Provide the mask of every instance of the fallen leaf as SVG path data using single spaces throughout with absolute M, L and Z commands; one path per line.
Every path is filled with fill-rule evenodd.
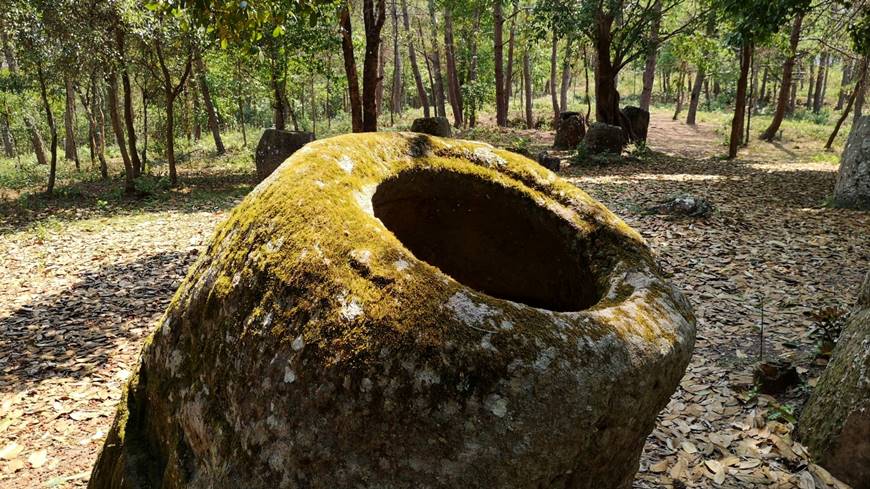
M 28 457 L 28 461 L 33 468 L 40 468 L 46 463 L 47 459 L 47 450 L 43 449 L 31 453 Z
M 7 460 L 12 460 L 16 458 L 23 451 L 24 447 L 19 445 L 15 442 L 10 442 L 0 450 L 0 459 Z

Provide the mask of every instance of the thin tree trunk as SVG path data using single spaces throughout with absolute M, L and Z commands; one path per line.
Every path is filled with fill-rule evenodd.
M 379 51 L 378 58 L 377 79 L 375 91 L 375 103 L 377 114 L 380 115 L 383 111 L 384 80 L 385 74 L 385 68 L 386 56 L 385 49 L 386 43 L 382 42 L 381 41 Z
M 860 80 L 855 87 L 856 94 L 854 108 L 854 114 L 853 123 L 857 123 L 858 119 L 863 116 L 863 109 L 868 86 L 870 82 L 868 82 L 868 63 L 870 63 L 870 56 L 865 54 L 862 61 L 860 61 L 861 65 L 861 69 L 864 76 L 859 78 Z
M 571 58 L 573 57 L 572 48 L 573 37 L 568 37 L 563 58 L 561 79 L 560 92 L 560 111 L 564 112 L 568 111 L 568 93 L 571 71 Z
M 840 117 L 839 117 L 834 129 L 826 142 L 825 149 L 830 150 L 832 147 L 833 143 L 836 138 L 841 127 L 848 116 L 850 111 L 855 103 L 858 95 L 857 87 L 866 81 L 867 77 L 867 64 L 865 59 L 858 75 L 858 82 L 856 88 L 849 97 L 847 104 Z
M 462 98 L 456 64 L 456 60 L 453 33 L 453 26 L 452 13 L 450 7 L 446 5 L 445 10 L 445 46 L 448 81 L 450 100 L 454 118 L 454 126 L 458 128 L 462 126 L 463 122 L 463 109 Z
M 363 131 L 363 124 L 362 101 L 360 91 L 352 39 L 352 27 L 349 9 L 348 0 L 346 0 L 340 12 L 340 23 L 342 34 L 342 48 L 345 72 L 348 84 L 348 93 L 351 112 L 352 128 L 353 132 L 359 132 Z
M 7 66 L 11 74 L 16 75 L 18 69 L 17 60 L 16 60 L 8 34 L 4 31 L 5 32 L 0 32 L 0 43 L 2 43 L 2 47 Z
M 134 178 L 132 164 L 126 145 L 124 131 L 118 106 L 118 82 L 116 73 L 109 74 L 108 102 L 110 117 L 117 145 L 121 154 L 125 170 L 125 192 L 130 193 L 134 191 Z
M 38 127 L 29 115 L 25 115 L 24 120 L 31 136 L 31 141 L 38 164 L 42 166 L 48 164 L 48 160 L 45 153 L 45 146 L 44 141 Z
M 220 134 L 220 129 L 219 118 L 213 102 L 207 80 L 207 69 L 205 63 L 203 62 L 201 53 L 197 47 L 195 54 L 195 60 L 200 90 L 206 111 L 210 131 L 211 130 L 218 156 L 219 155 L 225 154 L 226 150 Z
M 418 98 L 423 109 L 424 117 L 430 117 L 429 104 L 428 98 L 418 64 L 413 39 L 413 34 L 410 25 L 407 4 L 407 0 L 402 0 L 402 9 L 403 23 L 407 39 L 409 60 L 411 65 L 417 91 Z
M 808 80 L 809 84 L 805 106 L 807 108 L 811 108 L 812 106 L 815 89 L 815 61 L 812 56 L 809 60 L 809 75 Z
M 591 114 L 591 98 L 590 93 L 589 70 L 589 66 L 590 62 L 586 46 L 584 43 L 583 50 L 584 69 L 585 101 L 587 106 L 587 110 L 585 116 L 586 121 L 589 121 Z
M 696 125 L 696 116 L 702 89 L 705 84 L 706 71 L 703 65 L 698 67 L 698 70 L 691 90 L 690 101 L 687 113 L 686 122 L 687 125 Z
M 192 65 L 192 55 L 188 52 L 188 57 L 185 64 L 184 71 L 177 85 L 173 86 L 171 74 L 166 64 L 162 48 L 162 41 L 158 37 L 154 42 L 155 51 L 163 77 L 162 83 L 164 88 L 166 119 L 166 138 L 165 142 L 166 148 L 166 156 L 169 169 L 170 183 L 172 186 L 176 186 L 178 182 L 174 146 L 174 101 L 184 88 L 191 71 Z
M 532 106 L 533 93 L 532 92 L 531 66 L 528 46 L 524 51 L 523 58 L 523 79 L 525 102 L 525 116 L 527 129 L 532 129 L 534 126 L 534 122 Z
M 494 37 L 493 42 L 495 73 L 496 111 L 496 121 L 498 126 L 503 127 L 507 126 L 507 108 L 505 104 L 505 84 L 504 69 L 503 40 L 503 13 L 501 0 L 495 0 L 493 14 L 494 29 L 493 33 Z
M 555 127 L 559 122 L 561 109 L 555 89 L 556 83 L 557 63 L 558 41 L 558 37 L 554 29 L 552 40 L 550 62 L 549 92 L 551 96 L 551 101 L 553 109 L 553 126 Z
M 812 109 L 814 113 L 818 114 L 820 111 L 824 101 L 827 67 L 829 56 L 829 52 L 823 52 L 820 56 L 820 62 L 818 70 L 815 88 L 815 92 L 813 96 Z
M 8 105 L 4 102 L 3 107 L 3 111 L 0 115 L 0 134 L 2 138 L 5 156 L 10 158 L 15 156 L 15 146 L 13 137 L 10 128 L 10 118 Z
M 478 75 L 478 49 L 477 36 L 473 35 L 472 34 L 470 42 L 470 59 L 468 75 L 468 82 L 471 86 L 477 81 Z M 472 100 L 470 112 L 468 119 L 468 123 L 470 127 L 474 127 L 476 124 L 476 120 L 477 100 Z M 474 16 L 473 32 L 479 32 L 481 11 L 476 8 Z
M 511 18 L 509 31 L 507 64 L 504 76 L 504 100 L 503 104 L 505 113 L 506 120 L 508 117 L 509 109 L 512 92 L 514 61 L 514 56 L 516 29 L 516 17 L 518 13 L 518 5 L 515 1 Z
M 392 33 L 393 61 L 393 73 L 391 89 L 391 114 L 402 112 L 402 76 L 403 70 L 401 54 L 399 48 L 399 39 L 398 35 L 399 31 L 397 0 L 391 0 Z M 391 116 L 391 125 L 393 124 L 392 115 Z
M 652 12 L 653 18 L 650 26 L 649 45 L 643 75 L 643 84 L 639 104 L 642 110 L 649 111 L 656 69 L 657 54 L 660 24 L 661 20 L 661 0 L 655 0 Z
M 65 159 L 74 161 L 76 169 L 80 171 L 80 163 L 77 151 L 76 138 L 76 129 L 75 125 L 76 121 L 75 86 L 71 77 L 68 75 L 64 77 L 65 87 L 65 101 L 64 124 L 65 133 L 64 144 Z
M 41 98 L 46 114 L 46 119 L 50 130 L 51 140 L 51 147 L 50 145 L 51 156 L 46 194 L 52 195 L 55 186 L 57 162 L 57 152 L 58 138 L 57 131 L 47 93 L 47 85 L 42 65 L 38 63 L 37 68 L 37 74 L 40 87 L 40 92 Z
M 751 83 L 745 113 L 746 120 L 744 128 L 743 146 L 748 146 L 750 139 L 751 120 L 753 112 L 753 108 L 757 102 L 757 75 L 758 73 L 754 49 L 754 43 L 750 55 L 751 63 L 750 67 L 751 71 Z
M 99 83 L 94 77 L 92 90 L 93 92 L 92 98 L 93 110 L 95 113 L 97 129 L 96 146 L 97 154 L 100 164 L 101 179 L 108 179 L 108 167 L 105 155 L 105 115 L 103 107 L 104 104 L 102 83 Z
M 740 60 L 740 75 L 738 81 L 734 116 L 732 120 L 729 142 L 729 146 L 728 159 L 736 158 L 739 145 L 743 136 L 743 128 L 746 105 L 746 100 L 749 76 L 752 62 L 752 47 L 749 42 L 745 42 L 741 47 Z
M 802 27 L 803 15 L 798 13 L 794 20 L 790 34 L 788 55 L 783 65 L 782 79 L 778 96 L 777 105 L 771 123 L 761 136 L 762 140 L 772 141 L 778 132 L 785 115 L 789 101 L 790 92 L 793 101 L 796 93 L 796 84 L 793 83 L 793 75 L 798 46 Z
M 847 59 L 843 59 L 842 77 L 836 107 L 835 105 L 835 110 L 842 110 L 844 105 L 850 95 L 848 88 L 851 83 L 852 67 L 853 63 Z
M 684 88 L 685 84 L 686 68 L 685 62 L 682 62 L 679 68 L 678 81 L 677 93 L 677 97 L 675 107 L 675 112 L 672 118 L 675 122 L 677 120 L 682 109 L 683 103 Z

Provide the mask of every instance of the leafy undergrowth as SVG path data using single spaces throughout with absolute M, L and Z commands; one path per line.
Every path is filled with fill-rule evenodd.
M 825 208 L 835 177 L 835 167 L 825 163 L 753 158 L 752 146 L 745 161 L 727 162 L 713 157 L 722 151 L 713 126 L 689 128 L 655 114 L 649 156 L 612 166 L 570 167 L 562 173 L 620 215 L 649 241 L 665 270 L 694 304 L 699 326 L 696 351 L 685 378 L 663 413 L 645 448 L 635 487 L 836 487 L 836 482 L 814 463 L 793 435 L 795 417 L 821 370 L 810 312 L 829 307 L 849 309 L 870 258 L 864 233 L 870 226 L 870 214 Z M 134 368 L 141 344 L 214 227 L 254 182 L 248 169 L 191 164 L 184 167 L 183 186 L 175 190 L 156 188 L 149 198 L 112 197 L 105 187 L 89 187 L 79 196 L 7 204 L 0 241 L 0 429 L 0 487 L 83 487 L 109 425 L 123 384 Z M 751 373 L 763 345 L 765 359 L 791 358 L 806 382 L 778 398 L 756 394 Z M 704 219 L 677 219 L 645 213 L 645 209 L 674 195 L 693 194 L 711 201 L 716 210 Z M 523 137 L 531 149 L 544 148 L 552 139 L 552 132 L 483 129 L 473 135 L 508 147 Z M 763 311 L 765 335 L 758 334 Z

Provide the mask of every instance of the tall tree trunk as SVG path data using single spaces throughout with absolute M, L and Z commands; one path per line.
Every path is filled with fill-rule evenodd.
M 76 116 L 75 87 L 74 82 L 71 77 L 68 75 L 64 77 L 65 87 L 65 101 L 64 124 L 65 134 L 64 145 L 65 159 L 75 162 L 76 169 L 80 171 L 80 163 L 77 151 L 76 136 Z
M 447 67 L 448 82 L 451 106 L 454 117 L 454 126 L 458 128 L 462 126 L 463 122 L 463 109 L 462 98 L 456 64 L 455 48 L 454 44 L 452 12 L 449 6 L 445 6 L 445 23 L 444 27 L 445 31 L 445 48 Z
M 595 82 L 596 116 L 597 121 L 612 125 L 623 126 L 619 106 L 619 94 L 617 90 L 617 82 L 618 68 L 610 58 L 612 39 L 611 29 L 614 19 L 610 14 L 599 13 L 596 20 L 595 33 L 596 65 Z
M 5 156 L 10 158 L 15 156 L 15 145 L 13 136 L 10 129 L 10 117 L 8 105 L 4 102 L 2 109 L 2 114 L 0 114 L 0 135 L 2 138 Z
M 183 74 L 181 76 L 177 85 L 173 85 L 171 74 L 166 64 L 162 42 L 159 37 L 154 40 L 155 51 L 163 77 L 162 81 L 165 99 L 166 129 L 165 137 L 166 155 L 169 170 L 170 182 L 171 186 L 176 186 L 178 182 L 174 146 L 174 102 L 185 86 L 191 71 L 192 65 L 192 56 L 189 52 L 185 65 Z
M 818 70 L 815 88 L 815 92 L 813 96 L 812 108 L 813 112 L 817 114 L 819 113 L 824 102 L 824 97 L 826 81 L 827 66 L 829 58 L 829 52 L 823 52 L 820 56 L 820 62 Z
M 2 47 L 7 66 L 12 74 L 16 76 L 18 67 L 17 63 L 8 34 L 4 31 L 0 31 L 0 43 L 2 43 Z
M 402 0 L 402 9 L 403 23 L 407 39 L 409 60 L 411 65 L 417 91 L 418 98 L 423 109 L 424 117 L 430 117 L 429 104 L 428 98 L 418 64 L 413 39 L 413 34 L 410 25 L 407 4 L 407 0 Z
M 220 129 L 219 118 L 213 102 L 207 80 L 207 69 L 205 63 L 203 62 L 201 53 L 197 47 L 195 54 L 195 60 L 200 90 L 207 115 L 209 129 L 211 130 L 215 145 L 217 154 L 222 155 L 226 152 L 220 133 Z
M 525 116 L 527 129 L 532 129 L 534 126 L 534 121 L 532 107 L 532 91 L 531 66 L 528 45 L 523 54 L 523 79 L 525 103 Z
M 495 0 L 493 13 L 494 31 L 493 47 L 494 51 L 496 106 L 496 121 L 498 126 L 503 127 L 507 126 L 507 108 L 505 104 L 505 88 L 503 42 L 503 20 L 502 0 Z
M 380 35 L 385 19 L 385 0 L 363 0 L 363 12 L 366 42 L 363 72 L 362 111 L 362 131 L 367 132 L 377 132 L 377 122 L 378 114 L 376 98 L 379 81 L 379 59 L 381 39 Z
M 130 193 L 134 191 L 134 178 L 132 164 L 126 145 L 124 131 L 118 106 L 118 82 L 116 73 L 109 74 L 108 100 L 108 104 L 111 122 L 117 145 L 121 154 L 125 170 L 125 192 Z
M 476 82 L 478 77 L 478 47 L 477 36 L 473 35 L 472 34 L 470 42 L 470 59 L 468 75 L 468 83 L 473 86 Z M 470 108 L 470 113 L 468 119 L 468 123 L 470 127 L 474 127 L 476 124 L 476 120 L 477 100 L 472 100 Z M 480 25 L 481 10 L 476 8 L 474 15 L 473 32 L 478 32 Z
M 363 131 L 363 123 L 362 102 L 360 91 L 352 39 L 352 27 L 350 14 L 348 0 L 345 1 L 340 12 L 340 22 L 342 38 L 342 48 L 345 72 L 348 84 L 348 92 L 351 114 L 352 128 L 353 132 L 359 132 Z
M 568 91 L 570 82 L 571 68 L 571 60 L 573 56 L 572 50 L 573 38 L 569 36 L 565 48 L 565 52 L 563 58 L 560 91 L 560 111 L 564 112 L 568 111 Z
M 798 46 L 802 27 L 803 15 L 799 13 L 795 17 L 790 34 L 788 54 L 783 65 L 782 78 L 775 111 L 771 123 L 761 136 L 761 140 L 772 141 L 778 132 L 785 115 L 789 103 L 790 91 L 796 95 L 796 84 L 793 83 L 793 75 Z
M 729 147 L 728 158 L 732 159 L 736 157 L 739 146 L 743 136 L 743 131 L 749 75 L 752 63 L 752 45 L 748 42 L 744 42 L 740 51 L 740 73 L 738 81 L 735 105 L 734 116 L 732 120 L 729 142 Z
M 391 113 L 400 113 L 402 109 L 403 79 L 403 70 L 402 59 L 399 47 L 399 34 L 398 15 L 397 0 L 392 0 L 391 3 L 393 54 L 393 73 L 391 91 Z
M 678 80 L 677 92 L 676 97 L 675 112 L 672 118 L 675 122 L 677 120 L 682 109 L 683 103 L 684 90 L 686 73 L 686 66 L 685 62 L 682 62 L 679 67 Z
M 377 78 L 375 93 L 375 103 L 377 114 L 380 115 L 383 111 L 383 102 L 384 86 L 385 68 L 386 54 L 385 50 L 386 44 L 382 41 L 380 44 L 378 59 Z
M 105 155 L 105 115 L 103 107 L 104 104 L 102 83 L 97 81 L 96 76 L 93 81 L 92 89 L 93 93 L 92 99 L 93 109 L 95 115 L 97 128 L 96 143 L 97 154 L 100 164 L 101 179 L 108 179 L 108 167 Z
M 696 115 L 700 99 L 700 95 L 705 82 L 706 73 L 703 64 L 698 69 L 692 88 L 690 97 L 690 101 L 687 113 L 686 122 L 687 125 L 696 125 Z
M 510 103 L 512 92 L 514 61 L 515 40 L 516 32 L 516 17 L 518 13 L 518 5 L 515 1 L 513 11 L 511 17 L 508 41 L 508 52 L 506 70 L 504 76 L 504 100 L 503 104 L 505 112 L 505 117 L 508 118 Z
M 430 19 L 430 30 L 432 46 L 430 57 L 434 82 L 433 87 L 436 111 L 436 115 L 442 117 L 446 117 L 445 95 L 443 78 L 441 69 L 440 48 L 438 40 L 438 35 L 437 20 L 434 0 L 428 0 L 428 8 Z
M 41 98 L 46 114 L 46 119 L 50 130 L 51 140 L 51 144 L 50 148 L 51 154 L 51 160 L 49 166 L 49 176 L 46 190 L 46 194 L 52 195 L 54 189 L 56 177 L 58 136 L 47 92 L 47 84 L 41 62 L 37 66 L 37 73 L 40 89 Z
M 806 108 L 811 108 L 812 106 L 815 89 L 815 61 L 813 57 L 810 57 L 809 62 L 809 70 L 808 85 L 809 83 L 805 105 Z
M 552 39 L 550 61 L 550 74 L 548 86 L 553 110 L 553 126 L 556 127 L 560 120 L 560 115 L 561 109 L 555 89 L 556 84 L 558 41 L 558 37 L 556 31 L 554 30 Z
M 649 111 L 656 69 L 657 54 L 660 24 L 661 20 L 661 0 L 655 0 L 652 11 L 653 18 L 650 26 L 649 41 L 649 46 L 646 58 L 643 76 L 643 84 L 639 104 L 642 110 Z

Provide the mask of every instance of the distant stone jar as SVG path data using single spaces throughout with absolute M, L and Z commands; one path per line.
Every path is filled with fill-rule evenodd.
M 575 149 L 585 136 L 586 130 L 586 123 L 582 115 L 577 112 L 561 112 L 559 122 L 554 140 L 554 148 L 558 149 L 569 150 Z
M 232 212 L 189 273 L 145 348 L 89 481 L 89 488 L 434 488 L 630 488 L 644 441 L 685 371 L 694 343 L 695 323 L 689 304 L 664 278 L 642 238 L 594 199 L 531 160 L 484 144 L 405 133 L 351 134 L 314 142 L 296 153 Z
M 607 153 L 620 154 L 628 142 L 624 130 L 619 126 L 596 122 L 591 124 L 586 133 L 584 140 L 587 150 L 591 153 L 596 154 Z
M 309 132 L 301 132 L 270 129 L 264 130 L 255 152 L 255 162 L 258 179 L 262 180 L 269 176 L 280 164 L 306 144 L 314 140 L 314 134 Z
M 443 117 L 424 117 L 415 119 L 412 123 L 411 131 L 413 132 L 442 137 L 452 137 L 452 132 L 450 124 L 447 118 Z

